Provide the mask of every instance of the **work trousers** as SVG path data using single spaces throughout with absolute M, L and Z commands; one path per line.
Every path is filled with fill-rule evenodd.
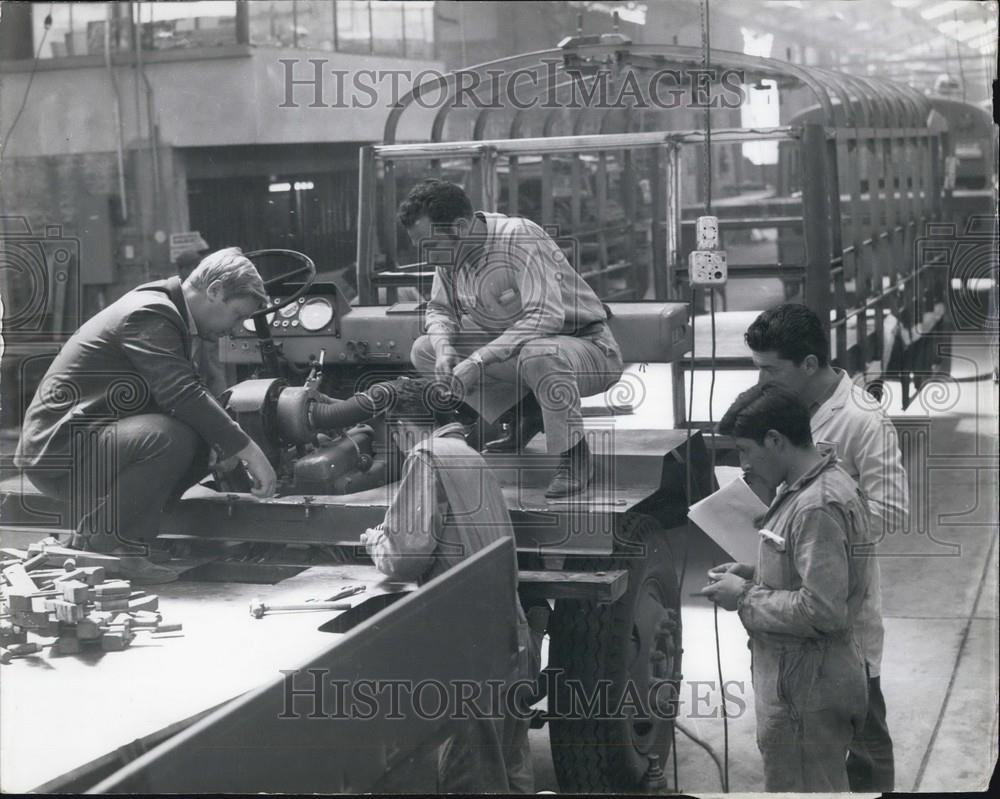
M 885 701 L 880 687 L 880 677 L 868 679 L 868 708 L 864 726 L 851 742 L 846 763 L 851 792 L 891 792 L 894 788 L 894 757 L 892 740 L 887 726 Z
M 867 702 L 867 681 L 862 656 L 853 638 L 813 639 L 788 644 L 755 638 L 751 640 L 753 680 L 757 721 L 757 743 L 763 759 L 765 788 L 769 792 L 841 792 L 849 790 L 846 762 L 848 747 L 855 733 L 863 724 Z
M 511 793 L 526 794 L 535 792 L 528 740 L 529 720 L 509 716 L 498 720 L 478 719 L 451 722 L 453 732 L 438 750 L 438 792 L 470 795 L 482 793 Z
M 489 423 L 493 423 L 530 391 L 541 406 L 548 453 L 555 454 L 566 452 L 575 444 L 582 432 L 581 397 L 602 393 L 618 380 L 623 370 L 621 358 L 610 336 L 577 337 L 560 335 L 535 339 L 529 342 L 511 359 L 486 366 L 477 385 L 466 386 L 465 402 L 473 408 Z M 411 351 L 411 362 L 422 375 L 433 377 L 436 355 L 430 337 L 425 335 L 417 339 Z M 482 337 L 464 337 L 460 335 L 453 343 L 460 357 L 466 358 L 486 342 Z
M 438 758 L 438 792 L 467 794 L 484 793 L 504 793 L 527 794 L 534 793 L 534 777 L 528 738 L 530 705 L 537 688 L 537 681 L 533 691 L 526 691 L 523 685 L 509 698 L 520 711 L 516 714 L 508 712 L 503 719 L 472 718 L 466 721 L 453 721 L 451 735 L 440 748 Z M 525 659 L 521 663 L 522 677 L 536 681 L 540 672 L 543 640 L 549 617 L 548 606 L 536 606 L 528 609 L 526 617 L 527 624 L 519 630 L 525 637 L 519 644 Z
M 73 544 L 97 551 L 110 551 L 120 545 L 146 545 L 157 536 L 162 509 L 172 496 L 178 496 L 208 472 L 208 446 L 190 426 L 163 414 L 139 414 L 103 426 L 74 432 L 69 456 L 63 462 L 25 469 L 24 473 L 43 494 L 65 501 L 69 514 L 68 521 L 76 531 Z

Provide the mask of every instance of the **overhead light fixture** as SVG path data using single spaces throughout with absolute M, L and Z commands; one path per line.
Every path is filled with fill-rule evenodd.
M 968 6 L 968 0 L 945 0 L 945 1 L 934 5 L 919 12 L 921 17 L 926 20 L 932 20 L 943 16 L 954 10 Z
M 936 29 L 940 32 L 948 36 L 953 36 L 955 31 L 956 31 L 962 26 L 962 22 L 955 20 L 949 20 L 936 26 Z
M 996 28 L 992 23 L 988 22 L 979 21 L 973 22 L 963 23 L 962 29 L 955 34 L 955 38 L 964 41 L 981 35 L 991 31 L 994 38 L 996 37 Z
M 298 181 L 294 183 L 293 188 L 297 191 L 303 191 L 312 190 L 314 187 L 314 183 L 311 181 Z
M 287 182 L 279 182 L 275 183 L 271 183 L 268 188 L 269 193 L 278 193 L 287 192 L 291 190 L 291 184 Z
M 988 33 L 966 42 L 966 45 L 972 48 L 981 48 L 985 47 L 990 48 L 991 46 L 996 44 L 996 32 Z

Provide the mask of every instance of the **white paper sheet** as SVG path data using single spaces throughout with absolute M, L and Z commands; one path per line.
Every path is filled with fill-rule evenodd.
M 767 506 L 756 496 L 742 478 L 737 478 L 689 508 L 688 517 L 737 562 L 756 564 L 760 537 L 753 521 L 767 510 Z

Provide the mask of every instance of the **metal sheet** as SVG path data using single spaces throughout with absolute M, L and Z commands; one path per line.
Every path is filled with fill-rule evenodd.
M 379 697 L 372 718 L 352 718 L 342 712 L 333 685 L 355 686 L 362 679 L 384 688 L 397 680 L 415 686 L 426 680 L 453 690 L 463 682 L 483 685 L 489 680 L 509 680 L 513 672 L 516 637 L 513 614 L 498 613 L 496 609 L 515 606 L 515 581 L 510 540 L 500 540 L 363 623 L 316 656 L 288 668 L 296 670 L 294 687 L 308 689 L 317 684 L 325 688 L 318 704 L 314 695 L 288 701 L 285 675 L 277 675 L 261 687 L 229 703 L 94 787 L 91 793 L 359 793 L 373 791 L 414 752 L 431 753 L 445 731 L 445 717 L 422 718 L 413 700 L 418 693 L 400 689 L 396 718 L 390 718 L 389 694 L 371 693 Z M 435 758 L 411 774 L 427 782 L 409 786 L 416 793 L 436 788 Z M 359 702 L 356 709 L 369 713 Z

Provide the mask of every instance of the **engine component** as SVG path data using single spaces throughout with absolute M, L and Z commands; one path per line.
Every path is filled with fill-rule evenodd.
M 279 436 L 284 443 L 298 445 L 315 442 L 316 430 L 310 420 L 310 406 L 325 397 L 309 387 L 287 387 L 278 395 L 276 412 Z
M 361 425 L 353 428 L 340 437 L 320 446 L 316 450 L 297 459 L 293 468 L 293 491 L 298 494 L 325 494 L 344 493 L 336 488 L 338 480 L 351 474 L 363 472 L 370 468 L 373 462 L 372 443 L 374 432 L 370 426 Z
M 257 443 L 272 462 L 277 459 L 279 452 L 279 426 L 276 410 L 279 397 L 287 388 L 285 381 L 277 378 L 248 380 L 237 384 L 227 391 L 228 398 L 224 403 L 227 410 L 245 432 Z
M 349 473 L 337 479 L 334 484 L 334 494 L 349 494 L 367 490 L 384 485 L 388 482 L 388 466 L 385 460 L 374 460 L 367 471 L 358 471 Z

